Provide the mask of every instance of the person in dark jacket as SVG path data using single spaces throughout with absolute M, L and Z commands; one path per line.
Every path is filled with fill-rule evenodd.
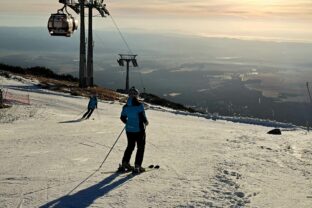
M 126 129 L 127 141 L 128 143 L 122 159 L 122 163 L 119 168 L 118 171 L 126 171 L 133 170 L 134 173 L 139 173 L 145 171 L 145 170 L 142 166 L 143 159 L 144 155 L 146 134 L 145 133 L 145 127 L 149 124 L 145 112 L 144 105 L 138 100 L 139 92 L 134 86 L 129 91 L 129 96 L 127 102 L 123 107 L 120 118 L 123 123 L 126 124 Z M 129 164 L 131 157 L 132 153 L 135 147 L 137 144 L 137 149 L 134 168 Z
M 89 102 L 88 105 L 88 110 L 83 116 L 81 119 L 89 119 L 93 112 L 96 107 L 97 109 L 97 97 L 95 93 L 94 95 L 90 96 Z

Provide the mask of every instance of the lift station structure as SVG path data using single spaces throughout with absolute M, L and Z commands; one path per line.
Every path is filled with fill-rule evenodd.
M 51 15 L 48 22 L 48 29 L 51 36 L 61 36 L 70 37 L 73 33 L 78 27 L 78 21 L 67 11 L 67 7 L 71 8 L 75 13 L 80 14 L 80 50 L 79 73 L 79 87 L 83 88 L 90 87 L 94 86 L 93 69 L 93 25 L 92 21 L 93 15 L 93 9 L 95 9 L 99 12 L 102 17 L 106 17 L 106 15 L 110 15 L 108 10 L 106 8 L 106 4 L 103 3 L 103 0 L 59 0 L 59 4 L 60 3 L 64 4 L 63 8 L 57 11 L 57 13 Z M 88 10 L 88 52 L 86 59 L 85 24 L 85 8 L 89 9 Z

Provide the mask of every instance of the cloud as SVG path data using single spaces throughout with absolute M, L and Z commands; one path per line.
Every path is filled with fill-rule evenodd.
M 120 1 L 116 2 L 113 2 L 108 6 L 121 12 L 122 11 L 128 14 L 154 16 L 152 15 L 157 15 L 193 17 L 225 16 L 233 16 L 245 18 L 246 17 L 270 17 L 274 16 L 285 17 L 312 18 L 312 1 L 301 1 L 299 0 L 295 2 L 289 0 L 261 1 L 256 0 L 252 1 L 242 0 L 218 0 L 220 1 L 212 0 L 209 1 L 205 0 L 190 1 L 178 0 L 151 0 L 147 3 L 142 0 L 136 0 L 129 4 Z
M 191 1 L 181 0 L 151 0 L 147 1 L 143 0 L 134 0 L 130 1 L 120 0 L 104 0 L 108 7 L 112 12 L 116 12 L 120 15 L 149 16 L 157 16 L 161 19 L 161 16 L 194 17 L 208 17 L 213 16 L 217 17 L 228 16 L 232 16 L 245 18 L 254 17 L 270 17 L 274 16 L 287 17 L 312 18 L 312 0 L 227 0 L 195 0 Z M 38 14 L 51 13 L 62 7 L 62 4 L 59 4 L 57 0 L 53 1 L 49 0 L 27 0 L 27 3 L 23 0 L 16 0 L 14 1 L 8 1 L 1 3 L 0 11 L 1 13 L 24 14 Z
M 32 14 L 30 15 L 43 14 L 47 14 L 55 12 L 62 7 L 62 4 L 59 4 L 58 1 L 52 2 L 53 1 L 44 0 L 40 0 L 40 2 L 32 0 L 27 0 L 27 2 L 26 2 L 22 0 L 18 0 L 14 1 L 9 1 L 2 3 L 1 2 L 0 12 L 8 14 L 27 15 Z

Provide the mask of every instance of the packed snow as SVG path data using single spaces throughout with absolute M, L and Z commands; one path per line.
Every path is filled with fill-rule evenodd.
M 18 94 L 29 94 L 31 105 L 14 105 L 10 108 L 0 109 L 0 208 L 29 208 L 40 207 L 75 208 L 96 207 L 101 208 L 176 207 L 180 208 L 203 207 L 271 207 L 308 208 L 312 207 L 312 135 L 300 128 L 282 129 L 282 135 L 270 135 L 266 133 L 273 128 L 258 125 L 244 124 L 221 120 L 214 120 L 201 117 L 163 111 L 156 108 L 150 108 L 146 112 L 150 124 L 147 128 L 147 141 L 143 165 L 147 166 L 151 164 L 160 165 L 160 169 L 156 169 L 134 176 L 130 173 L 124 174 L 114 173 L 120 163 L 126 144 L 126 137 L 123 132 L 116 145 L 102 167 L 98 169 L 124 127 L 119 118 L 123 103 L 101 101 L 90 119 L 82 121 L 78 120 L 86 110 L 88 99 L 38 88 L 34 83 L 28 80 L 9 79 L 2 77 L 1 83 L 5 90 Z

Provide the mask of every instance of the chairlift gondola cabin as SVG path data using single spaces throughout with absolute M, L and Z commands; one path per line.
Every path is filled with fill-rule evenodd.
M 70 37 L 73 33 L 78 27 L 78 20 L 77 20 L 69 14 L 61 13 L 57 12 L 59 13 L 51 14 L 51 15 L 48 22 L 48 29 L 51 36 L 63 36 Z

